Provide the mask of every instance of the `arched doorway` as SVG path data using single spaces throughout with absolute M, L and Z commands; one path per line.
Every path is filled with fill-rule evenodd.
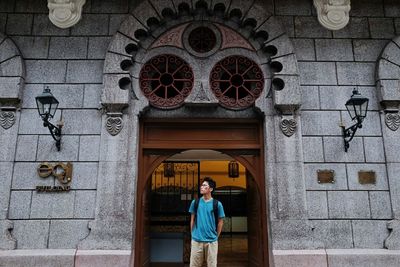
M 151 176 L 154 170 L 164 161 L 173 155 L 189 149 L 209 149 L 222 152 L 230 156 L 245 166 L 249 178 L 248 190 L 253 196 L 248 203 L 250 220 L 248 235 L 249 245 L 249 266 L 268 266 L 267 221 L 264 170 L 262 123 L 258 120 L 210 120 L 206 119 L 186 120 L 153 120 L 141 120 L 140 125 L 139 171 L 137 185 L 137 197 L 135 239 L 135 248 L 132 254 L 132 263 L 136 266 L 150 266 L 149 254 L 150 250 L 149 226 L 150 222 L 150 211 L 148 202 L 150 191 Z

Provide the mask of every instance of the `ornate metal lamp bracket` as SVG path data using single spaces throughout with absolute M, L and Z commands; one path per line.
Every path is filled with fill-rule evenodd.
M 330 30 L 338 30 L 344 28 L 348 24 L 349 20 L 349 12 L 351 8 L 350 4 L 350 0 L 314 0 L 313 2 L 318 14 L 318 20 L 321 25 Z
M 60 28 L 68 28 L 74 26 L 80 20 L 82 13 L 82 8 L 86 1 L 87 0 L 48 0 L 49 16 L 50 21 L 55 25 Z

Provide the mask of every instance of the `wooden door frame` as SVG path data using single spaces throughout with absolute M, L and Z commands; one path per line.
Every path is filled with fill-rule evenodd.
M 143 219 L 142 198 L 146 183 L 153 172 L 163 161 L 176 154 L 186 150 L 197 149 L 206 149 L 215 150 L 227 154 L 245 166 L 248 171 L 252 174 L 258 187 L 261 206 L 264 216 L 262 216 L 262 227 L 261 231 L 263 251 L 262 266 L 269 266 L 267 211 L 265 184 L 263 123 L 259 120 L 248 119 L 244 120 L 240 119 L 229 120 L 225 119 L 208 119 L 184 120 L 147 119 L 140 121 L 139 139 L 138 170 L 136 194 L 136 220 L 134 233 L 135 245 L 133 248 L 131 266 L 141 266 L 141 255 L 140 250 L 143 240 Z

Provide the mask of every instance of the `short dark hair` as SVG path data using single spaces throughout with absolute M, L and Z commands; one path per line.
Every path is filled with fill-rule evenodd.
M 208 184 L 213 190 L 214 191 L 216 187 L 216 182 L 210 177 L 204 177 L 203 182 L 205 181 L 209 183 Z

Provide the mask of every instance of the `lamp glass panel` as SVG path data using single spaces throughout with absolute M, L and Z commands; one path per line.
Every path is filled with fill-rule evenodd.
M 348 101 L 346 104 L 346 107 L 352 120 L 354 120 L 356 117 L 356 107 L 354 106 L 352 102 Z
M 360 107 L 361 107 L 360 116 L 364 118 L 365 118 L 367 113 L 368 103 L 369 101 L 368 100 L 364 102 Z

